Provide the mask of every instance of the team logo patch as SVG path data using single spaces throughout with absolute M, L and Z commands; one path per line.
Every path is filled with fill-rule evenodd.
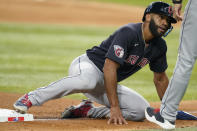
M 118 58 L 122 58 L 124 55 L 124 50 L 121 46 L 117 45 L 114 45 L 114 48 L 115 54 Z

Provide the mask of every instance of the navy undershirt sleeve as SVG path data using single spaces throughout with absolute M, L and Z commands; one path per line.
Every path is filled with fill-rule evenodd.
M 154 39 L 156 40 L 155 42 L 157 46 L 157 54 L 159 54 L 155 60 L 150 62 L 149 64 L 150 68 L 150 70 L 154 72 L 159 72 L 157 73 L 162 72 L 164 72 L 167 68 L 168 67 L 166 54 L 167 52 L 167 46 L 165 40 L 161 38 L 157 38 L 159 39 Z

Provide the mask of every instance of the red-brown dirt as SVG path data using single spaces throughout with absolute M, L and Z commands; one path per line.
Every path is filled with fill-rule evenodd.
M 19 22 L 43 23 L 54 24 L 83 24 L 87 25 L 91 24 L 98 25 L 102 24 L 105 25 L 119 25 L 128 23 L 132 21 L 133 22 L 141 21 L 141 17 L 143 13 L 143 8 L 127 6 L 121 6 L 113 4 L 101 4 L 93 2 L 87 2 L 83 0 L 0 0 L 1 4 L 0 5 L 0 21 Z
M 130 22 L 140 22 L 144 9 L 139 7 L 121 5 L 109 4 L 102 4 L 93 2 L 89 2 L 80 0 L 0 0 L 0 22 L 15 22 L 26 23 L 59 24 L 95 25 L 109 26 L 112 25 L 121 25 L 126 24 Z M 146 121 L 142 122 L 136 122 L 128 121 L 128 125 L 122 125 L 124 126 L 116 125 L 108 125 L 106 119 L 98 120 L 86 118 L 87 119 L 77 119 L 55 120 L 51 120 L 60 118 L 60 113 L 65 109 L 63 108 L 68 107 L 71 105 L 75 105 L 81 102 L 77 100 L 66 99 L 62 98 L 63 99 L 54 100 L 50 101 L 39 107 L 34 107 L 30 108 L 29 113 L 34 114 L 35 119 L 52 119 L 50 120 L 36 120 L 32 122 L 22 122 L 0 123 L 0 130 L 4 131 L 11 130 L 18 130 L 22 131 L 31 130 L 41 131 L 46 130 L 85 130 L 124 130 L 139 129 L 143 129 L 160 128 L 153 124 Z M 0 92 L 0 108 L 13 109 L 12 104 L 23 94 L 10 93 L 6 93 Z M 180 109 L 197 114 L 196 110 L 197 108 L 197 101 L 183 101 L 180 106 Z M 197 121 L 182 121 L 178 120 L 177 123 L 177 127 L 188 127 L 197 126 Z M 150 103 L 154 107 L 159 107 L 159 103 Z M 98 104 L 95 105 L 99 106 Z
M 61 99 L 53 100 L 47 102 L 41 106 L 37 106 L 30 108 L 29 113 L 33 114 L 35 119 L 52 119 L 50 120 L 37 120 L 30 122 L 8 122 L 0 123 L 0 126 L 2 131 L 13 130 L 21 130 L 19 131 L 28 130 L 34 130 L 38 131 L 49 130 L 74 130 L 72 131 L 81 130 L 98 130 L 96 131 L 103 130 L 121 130 L 142 129 L 150 129 L 159 128 L 159 127 L 151 123 L 146 120 L 143 122 L 138 122 L 128 121 L 128 125 L 122 125 L 124 126 L 116 125 L 108 125 L 106 119 L 94 119 L 86 118 L 76 119 L 54 120 L 60 118 L 60 115 L 64 108 L 68 107 L 71 105 L 76 105 L 80 103 L 80 101 L 78 100 L 74 100 L 62 98 Z M 11 109 L 13 109 L 12 104 L 23 94 L 9 93 L 2 93 L 1 91 L 0 96 L 0 108 Z M 197 101 L 183 101 L 180 106 L 180 109 L 185 111 L 192 112 L 193 112 L 193 114 L 197 115 Z M 197 126 L 197 121 L 193 121 L 179 120 L 177 122 L 177 126 L 178 128 L 185 127 L 192 127 Z M 152 103 L 150 104 L 154 107 L 159 107 L 159 102 L 157 103 Z M 100 106 L 98 104 L 94 103 L 96 106 Z

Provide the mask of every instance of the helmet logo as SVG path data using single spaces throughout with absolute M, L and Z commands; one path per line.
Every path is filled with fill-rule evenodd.
M 173 15 L 172 6 L 170 6 L 169 5 L 168 12 L 170 15 L 171 17 Z

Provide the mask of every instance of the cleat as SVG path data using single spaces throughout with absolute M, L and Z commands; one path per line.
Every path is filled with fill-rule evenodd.
M 179 120 L 197 120 L 197 116 L 196 116 L 184 111 L 177 111 L 177 114 L 176 119 Z
M 158 125 L 164 129 L 175 129 L 175 122 L 169 121 L 163 118 L 160 114 L 157 109 L 155 111 L 155 109 L 151 107 L 147 107 L 149 108 L 146 108 L 145 113 L 146 119 L 149 121 L 154 123 Z
M 69 118 L 76 118 L 87 117 L 87 114 L 90 109 L 94 107 L 93 103 L 91 102 L 93 101 L 87 100 L 83 100 L 79 105 L 75 106 L 70 106 L 70 107 L 65 109 L 64 112 L 61 113 L 61 117 L 62 119 Z
M 183 111 L 179 110 L 181 111 L 177 111 L 176 120 L 197 120 L 197 116 L 191 114 L 187 112 Z M 160 112 L 160 109 L 159 108 L 155 108 L 154 111 L 155 113 Z
M 22 114 L 25 114 L 27 111 L 32 105 L 32 104 L 28 97 L 28 94 L 26 94 L 20 98 L 15 102 L 13 106 L 17 113 L 18 112 Z

